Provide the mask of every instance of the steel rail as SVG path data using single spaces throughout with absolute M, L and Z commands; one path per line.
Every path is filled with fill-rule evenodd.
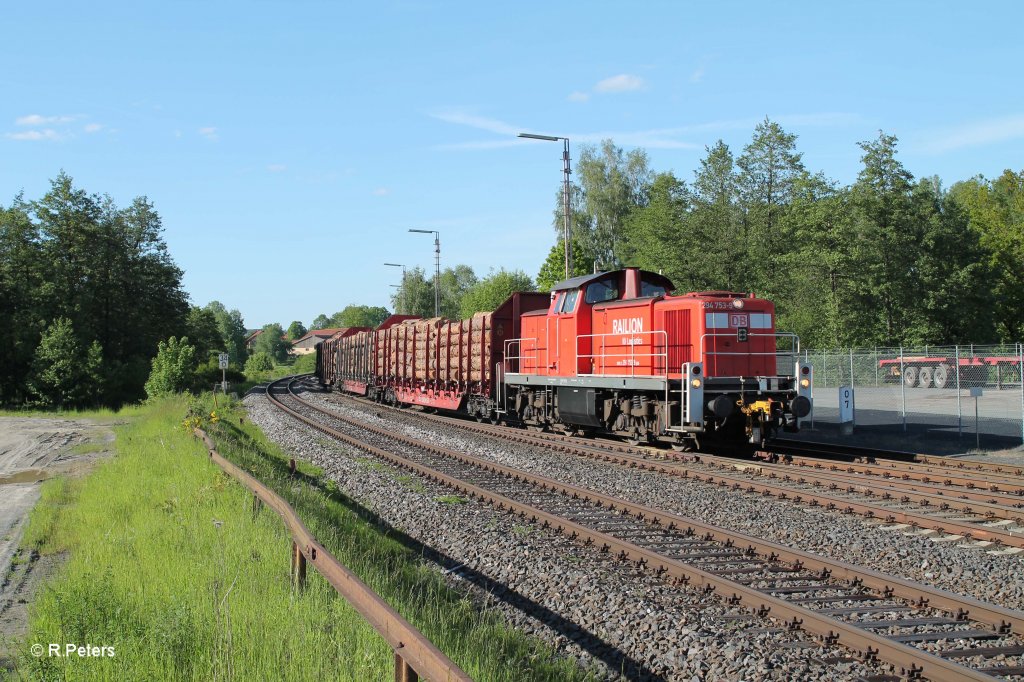
M 790 501 L 892 523 L 901 523 L 915 528 L 926 529 L 1016 548 L 1024 548 L 1024 533 L 980 525 L 987 520 L 979 518 L 978 522 L 962 521 L 852 500 L 823 492 L 802 490 L 786 485 L 753 481 L 747 478 L 697 471 L 685 462 L 671 459 L 652 460 L 632 448 L 597 446 L 575 442 L 571 438 L 554 434 L 526 433 L 506 427 L 491 426 L 414 412 L 417 417 L 452 424 L 477 433 L 506 438 L 520 443 L 551 447 L 554 442 L 562 452 L 571 452 L 604 462 L 686 478 L 736 490 L 772 496 L 784 501 Z M 900 490 L 900 497 L 928 499 L 927 496 Z M 1016 509 L 1016 514 L 1005 517 L 1011 520 L 1024 516 L 1024 510 Z M 948 504 L 954 500 L 950 496 L 935 501 Z M 717 458 L 725 462 L 741 461 L 728 458 Z M 763 466 L 752 462 L 749 466 Z M 311 404 L 312 409 L 321 410 Z
M 309 426 L 368 453 L 455 489 L 459 492 L 486 501 L 501 510 L 507 510 L 618 556 L 660 575 L 668 575 L 680 582 L 720 592 L 728 602 L 745 606 L 758 614 L 771 616 L 792 626 L 859 652 L 867 659 L 880 659 L 903 669 L 908 675 L 922 674 L 932 680 L 985 680 L 991 677 L 927 652 L 796 605 L 575 522 L 516 501 L 355 438 L 299 413 L 268 392 L 274 405 Z M 295 398 L 311 410 L 403 444 L 536 485 L 540 488 L 590 500 L 653 525 L 684 527 L 720 540 L 745 545 L 754 552 L 817 569 L 827 569 L 832 576 L 914 602 L 990 625 L 995 633 L 1024 632 L 1024 614 L 901 579 L 698 522 L 698 521 L 605 495 L 403 436 L 365 423 L 356 422 Z
M 387 603 L 333 556 L 308 530 L 292 507 L 287 502 L 256 479 L 218 453 L 212 440 L 206 432 L 198 428 L 194 431 L 203 441 L 213 462 L 251 491 L 264 504 L 271 508 L 281 517 L 293 538 L 293 572 L 304 578 L 305 562 L 310 562 L 348 603 L 364 618 L 391 647 L 395 656 L 395 679 L 414 682 L 417 674 L 431 681 L 472 682 L 471 678 Z
M 863 478 L 856 474 L 826 473 L 786 470 L 790 465 L 754 462 L 750 463 L 724 458 L 702 455 L 699 461 L 713 467 L 744 472 L 754 470 L 774 480 L 795 481 L 800 484 L 817 482 L 822 485 L 829 485 L 832 491 L 841 485 L 846 487 L 846 492 L 859 493 L 871 497 L 881 494 L 887 500 L 904 498 L 908 501 L 920 502 L 928 506 L 933 504 L 944 505 L 950 510 L 1015 521 L 1024 527 L 1024 508 L 1018 498 L 1005 498 L 1016 501 L 1014 505 L 1003 504 L 984 494 L 979 494 L 975 497 L 959 497 L 963 492 L 957 491 L 957 496 L 935 492 L 928 492 L 931 488 L 921 488 L 913 484 L 903 487 L 898 480 L 884 479 L 885 485 L 878 485 L 879 481 L 873 478 Z
M 967 458 L 944 458 L 939 456 L 897 451 L 880 450 L 840 444 L 803 441 L 788 439 L 775 439 L 771 449 L 782 453 L 785 449 L 811 451 L 816 449 L 826 456 L 830 455 L 857 458 L 870 458 L 883 461 L 896 467 L 919 465 L 931 466 L 941 469 L 955 469 L 967 471 L 989 472 L 1024 478 L 1024 469 L 1019 465 L 1008 463 L 990 462 Z M 820 462 L 823 458 L 803 454 L 800 458 Z
M 1024 479 L 1013 476 L 995 476 L 983 473 L 970 476 L 954 474 L 947 470 L 937 470 L 927 467 L 916 467 L 898 468 L 883 464 L 865 464 L 850 462 L 825 464 L 820 460 L 800 458 L 793 461 L 790 466 L 801 468 L 844 470 L 848 473 L 857 473 L 878 478 L 889 478 L 920 481 L 924 483 L 937 483 L 948 487 L 957 486 L 969 489 L 981 489 L 993 492 L 1001 492 L 1024 497 Z

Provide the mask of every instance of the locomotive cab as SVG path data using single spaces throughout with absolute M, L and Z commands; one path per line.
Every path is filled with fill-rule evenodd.
M 657 273 L 629 268 L 568 279 L 553 288 L 548 309 L 522 315 L 521 338 L 509 340 L 506 350 L 505 382 L 512 390 L 509 411 L 528 424 L 540 427 L 557 426 L 567 431 L 612 431 L 634 442 L 665 441 L 680 447 L 695 447 L 702 436 L 717 436 L 733 442 L 741 438 L 759 444 L 782 428 L 795 430 L 798 420 L 810 412 L 809 386 L 802 392 L 796 382 L 798 341 L 794 335 L 778 334 L 774 326 L 774 307 L 771 302 L 748 294 L 714 291 L 672 295 L 672 281 Z M 780 355 L 778 338 L 786 338 Z M 780 376 L 779 367 L 792 368 Z

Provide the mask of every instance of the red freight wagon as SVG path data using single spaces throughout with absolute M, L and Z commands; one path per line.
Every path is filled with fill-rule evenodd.
M 997 385 L 1001 385 L 1005 377 L 1018 377 L 1021 363 L 1021 356 L 975 356 L 967 357 L 945 356 L 905 356 L 879 361 L 879 368 L 885 372 L 887 380 L 896 381 L 902 380 L 907 387 L 938 388 L 954 388 L 961 384 L 977 386 L 987 383 L 989 376 L 989 368 L 995 368 Z

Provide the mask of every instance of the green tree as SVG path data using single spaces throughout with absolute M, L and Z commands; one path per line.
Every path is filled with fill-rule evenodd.
M 310 326 L 310 330 L 318 330 L 330 327 L 331 322 L 329 317 L 324 314 L 319 314 L 313 321 Z
M 636 208 L 626 220 L 626 231 L 633 255 L 632 264 L 649 270 L 662 272 L 671 279 L 677 287 L 686 290 L 702 284 L 693 285 L 695 280 L 703 282 L 706 275 L 704 245 L 691 238 L 689 216 L 691 200 L 687 186 L 671 173 L 661 173 L 656 176 L 649 193 L 649 200 L 646 206 Z
M 289 326 L 287 332 L 287 336 L 289 340 L 294 341 L 300 338 L 306 334 L 307 330 L 301 321 L 293 321 Z
M 264 372 L 272 370 L 274 366 L 274 362 L 272 356 L 265 352 L 260 351 L 255 353 L 248 358 L 245 365 L 245 374 L 251 379 L 258 377 Z
M 747 261 L 751 268 L 749 272 L 752 286 L 774 298 L 785 290 L 787 274 L 779 267 L 781 260 L 794 244 L 791 233 L 784 229 L 787 224 L 782 220 L 791 202 L 796 182 L 807 174 L 795 146 L 796 136 L 785 132 L 779 125 L 766 119 L 755 128 L 753 138 L 737 161 L 740 172 L 736 178 L 743 215 L 744 241 L 748 249 Z
M 361 305 L 349 305 L 342 310 L 334 314 L 330 320 L 328 327 L 366 327 L 375 328 L 387 319 L 391 314 L 385 307 Z
M 559 238 L 551 248 L 545 261 L 538 272 L 536 283 L 539 291 L 550 291 L 554 285 L 565 280 L 565 259 L 564 240 Z M 584 250 L 575 239 L 571 240 L 572 261 L 571 276 L 578 276 L 591 272 L 590 263 Z
M 203 363 L 209 360 L 211 356 L 225 351 L 225 346 L 216 315 L 208 308 L 201 308 L 197 306 L 192 306 L 189 312 L 186 326 L 187 336 L 192 342 L 196 349 L 196 358 L 198 363 Z
M 285 337 L 284 331 L 280 324 L 272 323 L 262 327 L 262 333 L 256 339 L 254 346 L 254 352 L 264 352 L 278 362 L 282 363 L 287 359 L 291 344 Z
M 625 227 L 626 220 L 633 210 L 647 203 L 647 194 L 653 178 L 646 154 L 642 149 L 635 149 L 626 153 L 607 138 L 598 148 L 587 145 L 582 145 L 576 169 L 583 195 L 583 202 L 586 214 L 591 220 L 590 229 L 577 229 L 577 237 L 590 260 L 596 261 L 600 269 L 614 269 L 630 259 Z
M 221 302 L 214 300 L 205 307 L 215 315 L 222 340 L 224 350 L 229 354 L 230 362 L 237 366 L 242 366 L 247 356 L 247 350 L 245 342 L 247 336 L 246 329 L 241 313 L 236 309 L 228 310 Z
M 148 397 L 152 399 L 184 391 L 193 384 L 195 364 L 195 346 L 189 345 L 187 337 L 176 338 L 172 336 L 166 341 L 159 342 L 156 357 L 153 358 L 151 372 L 145 384 L 145 390 Z
M 978 235 L 993 279 L 994 315 L 999 339 L 1004 342 L 1015 342 L 1024 337 L 1024 268 L 1020 267 L 1024 260 L 1024 172 L 1005 171 L 992 182 L 980 176 L 953 185 L 949 192 L 951 200 L 967 213 L 971 231 Z
M 508 271 L 504 269 L 492 272 L 468 290 L 461 300 L 460 318 L 470 318 L 474 313 L 484 311 L 492 311 L 508 299 L 512 293 L 523 291 L 535 291 L 536 287 L 528 275 L 520 270 Z
M 407 271 L 402 285 L 398 287 L 392 297 L 392 302 L 396 309 L 400 308 L 408 314 L 426 318 L 434 318 L 435 300 L 433 277 L 427 279 L 422 267 Z M 477 283 L 477 277 L 469 266 L 461 264 L 441 271 L 440 280 L 440 316 L 450 319 L 459 319 L 462 299 L 466 292 Z
M 44 313 L 47 303 L 43 288 L 47 271 L 42 253 L 39 228 L 31 219 L 28 205 L 19 194 L 9 208 L 0 207 L 0 320 L 4 320 L 0 327 L 0 405 L 24 401 L 26 397 L 25 379 L 30 370 L 40 335 L 45 329 Z
M 858 270 L 857 313 L 871 322 L 860 341 L 875 345 L 897 345 L 918 340 L 908 335 L 909 330 L 920 328 L 921 308 L 921 280 L 915 266 L 921 256 L 923 225 L 914 196 L 913 177 L 896 158 L 897 137 L 880 133 L 876 140 L 861 142 L 863 167 L 852 189 L 851 205 L 856 235 L 853 254 Z
M 702 281 L 698 288 L 730 290 L 748 289 L 749 275 L 746 244 L 743 234 L 737 178 L 733 156 L 728 146 L 720 140 L 714 145 L 706 149 L 706 156 L 700 161 L 700 168 L 696 171 L 691 193 L 693 206 L 689 220 L 688 233 L 696 247 L 703 252 L 703 262 L 689 278 L 691 282 Z M 682 280 L 677 286 L 684 288 Z
M 28 385 L 29 392 L 38 406 L 59 408 L 74 407 L 94 402 L 98 396 L 101 379 L 102 350 L 97 341 L 93 341 L 87 349 L 83 348 L 75 334 L 72 323 L 68 318 L 57 318 L 48 326 L 35 350 Z

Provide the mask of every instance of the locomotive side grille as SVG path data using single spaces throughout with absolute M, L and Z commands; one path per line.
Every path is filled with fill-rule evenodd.
M 685 308 L 680 310 L 666 310 L 665 315 L 665 326 L 669 346 L 667 356 L 669 365 L 668 372 L 673 373 L 680 371 L 682 364 L 691 360 L 692 350 L 692 345 L 690 333 L 690 310 Z M 659 372 L 664 371 L 660 367 Z

